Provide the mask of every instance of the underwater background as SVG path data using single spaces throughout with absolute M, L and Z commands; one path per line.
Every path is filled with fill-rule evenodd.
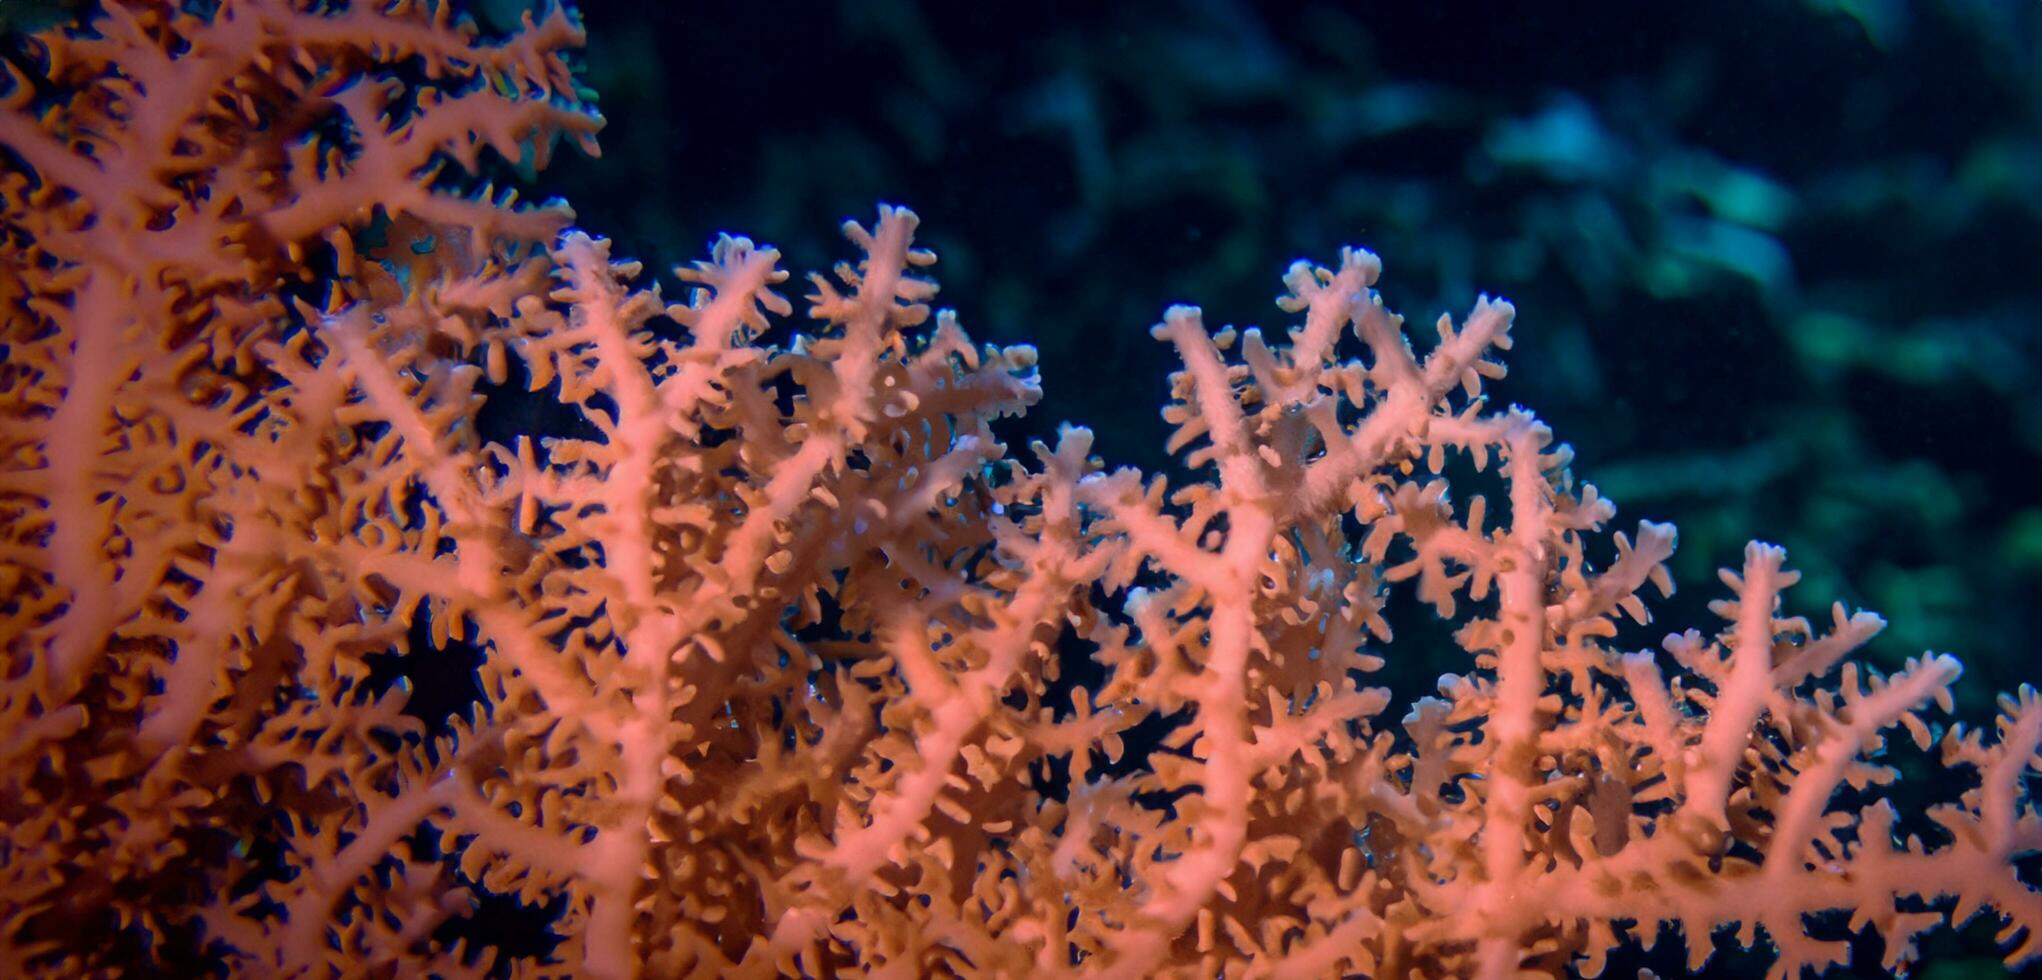
M 1539 5 L 1241 2 L 952 4 L 875 0 L 837 4 L 581 4 L 589 33 L 585 73 L 608 120 L 599 161 L 566 154 L 537 183 L 570 199 L 582 223 L 658 269 L 701 257 L 718 231 L 776 244 L 798 274 L 847 257 L 836 223 L 886 201 L 916 208 L 949 306 L 980 341 L 1038 346 L 1045 400 L 1006 431 L 1014 448 L 1068 420 L 1095 429 L 1098 456 L 1184 481 L 1158 413 L 1176 354 L 1147 333 L 1169 303 L 1199 303 L 1211 324 L 1288 326 L 1270 302 L 1291 259 L 1331 260 L 1346 243 L 1380 253 L 1384 299 L 1418 326 L 1500 294 L 1520 310 L 1497 399 L 1528 405 L 1577 451 L 1574 473 L 1619 503 L 1619 526 L 1641 518 L 1677 524 L 1676 592 L 1636 642 L 1653 646 L 1664 629 L 1713 622 L 1705 607 L 1750 537 L 1783 544 L 1807 579 L 1788 611 L 1827 620 L 1820 596 L 1881 612 L 1890 624 L 1862 656 L 1884 670 L 1928 648 L 1964 658 L 1958 715 L 1982 716 L 1993 694 L 2042 678 L 2042 2 L 2011 0 Z M 1403 595 L 1390 609 L 1400 642 L 1379 682 L 1409 698 L 1463 657 L 1420 604 Z M 1977 924 L 1926 943 L 1922 977 L 2006 976 Z M 1764 960 L 1722 949 L 1710 973 L 1743 976 Z M 1893 761 L 1919 784 L 1942 770 L 1905 757 Z M 1678 958 L 1653 957 L 1661 975 L 1681 973 Z

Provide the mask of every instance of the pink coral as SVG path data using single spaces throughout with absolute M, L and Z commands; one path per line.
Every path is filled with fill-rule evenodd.
M 595 129 L 558 54 L 577 32 L 559 13 L 496 45 L 426 7 L 304 9 L 247 1 L 209 15 L 117 6 L 92 38 L 50 39 L 47 85 L 105 92 L 43 107 L 21 81 L 0 135 L 25 168 L 0 178 L 7 213 L 0 532 L 0 813 L 0 962 L 11 976 L 183 969 L 208 956 L 236 974 L 804 975 L 1513 975 L 1599 972 L 1609 952 L 1678 925 L 1698 963 L 1721 925 L 1777 946 L 1775 976 L 1838 961 L 1846 947 L 1810 936 L 1809 919 L 1836 910 L 1878 933 L 1898 968 L 1924 928 L 1994 909 L 2013 963 L 2036 955 L 2042 905 L 2013 862 L 2042 848 L 2030 781 L 2042 763 L 2042 703 L 2030 689 L 2004 700 L 1993 738 L 1918 715 L 1948 697 L 1957 662 L 1932 655 L 1882 677 L 1847 661 L 1882 622 L 1837 608 L 1827 633 L 1781 613 L 1784 553 L 1754 543 L 1717 607 L 1724 629 L 1668 635 L 1660 653 L 1623 650 L 1619 620 L 1648 621 L 1645 586 L 1669 591 L 1670 527 L 1601 534 L 1615 507 L 1569 475 L 1569 453 L 1525 410 L 1492 411 L 1480 393 L 1509 345 L 1513 308 L 1485 298 L 1419 354 L 1374 293 L 1377 259 L 1350 249 L 1335 268 L 1293 265 L 1280 306 L 1303 320 L 1284 340 L 1205 327 L 1196 309 L 1173 307 L 1154 332 L 1183 356 L 1165 412 L 1197 481 L 1177 488 L 1093 461 L 1084 429 L 1011 461 L 993 425 L 1039 400 L 1031 349 L 976 347 L 934 297 L 909 211 L 845 227 L 861 258 L 811 282 L 812 334 L 789 331 L 776 252 L 726 237 L 671 306 L 556 207 L 532 209 L 449 185 L 450 175 Z M 1382 607 L 1400 587 L 1455 624 L 1465 667 L 1389 726 L 1390 692 L 1362 684 L 1396 649 Z M 1978 785 L 1927 812 L 1945 841 L 1897 840 L 1875 753 L 1895 725 Z M 547 909 L 545 949 L 478 948 L 463 920 L 483 898 Z M 433 713 L 395 676 L 476 657 L 470 701 Z M 507 440 L 489 400 L 541 407 Z M 411 58 L 430 86 L 360 80 Z

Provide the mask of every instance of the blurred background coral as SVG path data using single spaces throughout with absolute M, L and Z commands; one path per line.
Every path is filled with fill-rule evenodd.
M 1520 308 L 1519 343 L 1496 397 L 1531 405 L 1579 452 L 1575 473 L 1618 501 L 1625 517 L 1673 521 L 1682 531 L 1670 623 L 1702 622 L 1714 575 L 1753 536 L 1786 544 L 1815 594 L 1882 611 L 1892 624 L 1868 655 L 1884 669 L 1928 648 L 1964 656 L 1963 700 L 1983 710 L 1992 693 L 2037 680 L 2036 639 L 2042 630 L 2042 70 L 2042 3 L 1990 0 L 1606 5 L 1506 12 L 1483 5 L 1168 3 L 929 4 L 873 0 L 833 5 L 587 3 L 586 75 L 608 118 L 602 160 L 566 159 L 541 182 L 572 200 L 582 221 L 660 268 L 698 255 L 716 231 L 739 229 L 784 248 L 790 269 L 820 268 L 840 253 L 829 218 L 864 215 L 874 199 L 915 206 L 942 258 L 943 298 L 978 338 L 1040 347 L 1047 400 L 1020 428 L 1047 437 L 1060 419 L 1093 426 L 1104 459 L 1170 473 L 1157 406 L 1174 355 L 1146 335 L 1164 305 L 1197 298 L 1213 321 L 1277 326 L 1275 263 L 1360 243 L 1387 256 L 1390 304 L 1415 320 L 1464 314 L 1477 292 L 1505 295 Z

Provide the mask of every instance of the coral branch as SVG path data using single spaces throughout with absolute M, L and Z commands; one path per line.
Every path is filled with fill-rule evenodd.
M 1783 611 L 1796 578 L 1780 548 L 1753 543 L 1714 609 L 1722 625 L 1666 635 L 1659 651 L 1624 648 L 1671 584 L 1672 527 L 1606 533 L 1616 507 L 1570 473 L 1571 454 L 1530 411 L 1489 406 L 1516 311 L 1487 296 L 1416 347 L 1373 289 L 1382 265 L 1365 250 L 1289 267 L 1280 307 L 1303 321 L 1282 340 L 1207 326 L 1196 307 L 1172 306 L 1152 332 L 1182 358 L 1164 408 L 1188 481 L 1106 470 L 1079 427 L 1011 458 L 996 425 L 1040 400 L 1033 349 L 977 347 L 945 309 L 906 208 L 843 227 L 857 258 L 813 279 L 799 331 L 775 250 L 727 236 L 679 276 L 689 295 L 673 305 L 558 204 L 521 208 L 482 177 L 597 130 L 562 53 L 581 33 L 564 9 L 487 44 L 445 4 L 111 4 L 91 30 L 41 36 L 7 95 L 0 302 L 0 972 L 24 976 L 149 974 L 695 976 L 1515 976 L 1601 973 L 1612 954 L 1678 927 L 1697 966 L 1721 930 L 1774 947 L 1773 977 L 1840 963 L 1851 949 L 1829 919 L 1877 935 L 1896 971 L 1937 924 L 1995 914 L 2009 964 L 2042 953 L 2042 902 L 2027 859 L 2041 847 L 2042 698 L 2023 687 L 1987 730 L 1928 720 L 1951 707 L 1957 660 L 1928 654 L 1885 676 L 1850 659 L 1885 624 L 1834 605 L 1828 634 Z M 1385 603 L 1403 589 L 1454 626 L 1455 669 L 1393 725 L 1374 671 L 1423 654 L 1392 639 Z M 1897 728 L 1926 765 L 1977 779 L 1919 814 L 1902 815 L 1882 753 Z M 508 943 L 481 926 L 509 915 L 540 924 Z

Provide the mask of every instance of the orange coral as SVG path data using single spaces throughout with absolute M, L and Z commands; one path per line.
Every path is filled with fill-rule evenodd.
M 1620 617 L 1646 622 L 1643 586 L 1669 590 L 1670 527 L 1599 536 L 1614 514 L 1530 413 L 1489 411 L 1479 392 L 1510 340 L 1511 306 L 1486 299 L 1419 357 L 1371 289 L 1380 267 L 1365 251 L 1290 269 L 1281 306 L 1303 320 L 1285 342 L 1205 328 L 1196 309 L 1172 308 L 1155 331 L 1183 355 L 1166 412 L 1188 464 L 1214 476 L 1176 489 L 1092 461 L 1084 429 L 1012 462 L 991 426 L 1039 399 L 1031 349 L 975 347 L 933 297 L 907 210 L 845 229 L 863 257 L 812 283 L 817 331 L 765 344 L 791 311 L 774 251 L 726 237 L 670 307 L 557 206 L 521 210 L 471 176 L 597 128 L 560 56 L 579 34 L 561 11 L 489 44 L 439 6 L 303 8 L 255 0 L 204 14 L 115 6 L 90 35 L 47 38 L 45 78 L 16 80 L 0 138 L 7 148 L 0 549 L 0 964 L 10 976 L 191 969 L 212 959 L 234 974 L 821 975 L 852 972 L 1269 976 L 1594 974 L 1621 943 L 1679 925 L 1697 962 L 1723 924 L 1777 946 L 1776 976 L 1837 961 L 1842 945 L 1810 936 L 1807 917 L 1838 909 L 1877 931 L 1899 967 L 1942 900 L 2005 917 L 2009 962 L 2036 954 L 2042 904 L 2013 861 L 2042 847 L 2030 783 L 2042 762 L 2042 699 L 2007 697 L 1991 741 L 1958 725 L 1940 734 L 1916 712 L 1947 697 L 1957 662 L 1929 656 L 1886 678 L 1845 661 L 1882 623 L 1838 608 L 1827 634 L 1779 613 L 1784 554 L 1753 544 L 1718 609 L 1727 628 L 1667 636 L 1663 655 L 1617 649 Z M 1392 695 L 1361 684 L 1394 650 L 1381 605 L 1404 582 L 1458 628 L 1469 662 L 1393 728 L 1378 721 Z M 1928 813 L 1947 841 L 1897 843 L 1874 752 L 1896 724 L 1978 784 Z M 545 942 L 480 942 L 477 903 L 540 909 Z M 1457 507 L 1441 473 L 1468 468 Z M 1089 657 L 1099 681 L 1065 675 Z M 510 426 L 500 406 L 538 407 Z

